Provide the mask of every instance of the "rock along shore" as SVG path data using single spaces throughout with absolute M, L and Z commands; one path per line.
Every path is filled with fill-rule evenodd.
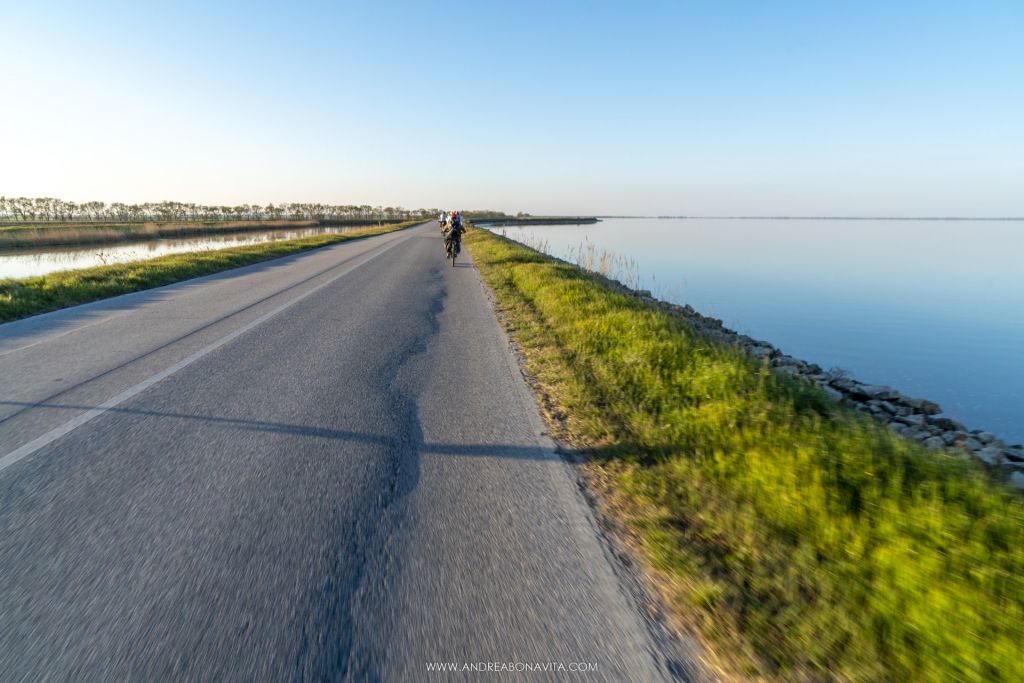
M 702 315 L 689 305 L 680 305 L 656 299 L 646 290 L 633 290 L 615 281 L 609 280 L 627 293 L 648 304 L 685 319 L 706 335 L 725 344 L 742 348 L 755 358 L 766 360 L 775 371 L 817 384 L 827 394 L 850 405 L 905 437 L 919 442 L 930 450 L 970 454 L 1007 479 L 1013 487 L 1024 490 L 1024 444 L 1009 445 L 991 433 L 976 429 L 970 430 L 958 421 L 941 415 L 942 409 L 935 402 L 907 396 L 889 386 L 865 384 L 849 377 L 844 372 L 826 371 L 817 365 L 786 355 L 768 342 L 754 339 L 726 328 L 721 320 Z
M 924 399 L 910 397 L 889 386 L 864 384 L 839 371 L 825 371 L 819 366 L 785 354 L 768 342 L 754 339 L 725 327 L 722 320 L 703 315 L 688 304 L 681 305 L 657 299 L 647 290 L 636 290 L 612 278 L 593 271 L 587 272 L 626 295 L 685 319 L 706 336 L 727 345 L 742 348 L 753 357 L 767 362 L 777 372 L 816 384 L 828 395 L 849 405 L 905 437 L 919 442 L 930 450 L 971 455 L 1015 488 L 1024 490 L 1024 444 L 1008 445 L 992 433 L 976 429 L 970 430 L 958 421 L 941 415 L 942 409 L 938 404 Z M 548 254 L 543 255 L 569 265 L 581 266 Z

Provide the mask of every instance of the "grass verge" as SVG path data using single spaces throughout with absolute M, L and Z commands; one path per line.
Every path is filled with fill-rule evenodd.
M 61 272 L 21 279 L 0 279 L 0 322 L 12 320 L 130 292 L 152 288 L 233 268 L 358 238 L 388 233 L 418 224 L 423 221 L 412 221 L 362 230 L 217 250 L 176 254 L 142 261 Z
M 546 411 L 568 416 L 554 432 L 586 452 L 589 480 L 602 483 L 604 498 L 639 542 L 660 587 L 682 623 L 699 630 L 735 673 L 782 680 L 1024 681 L 1024 500 L 990 480 L 969 460 L 926 451 L 826 397 L 817 387 L 777 374 L 741 352 L 703 338 L 686 321 L 624 295 L 592 275 L 483 230 L 471 230 L 465 240 L 482 275 L 494 292 L 550 404 Z

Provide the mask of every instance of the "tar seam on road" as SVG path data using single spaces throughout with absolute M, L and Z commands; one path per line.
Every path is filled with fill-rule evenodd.
M 1 457 L 0 458 L 0 472 L 122 403 L 130 399 L 166 378 L 174 374 L 313 294 L 408 239 L 406 237 L 388 242 L 383 247 L 294 299 L 274 309 L 156 374 L 131 387 L 96 407 L 49 431 Z

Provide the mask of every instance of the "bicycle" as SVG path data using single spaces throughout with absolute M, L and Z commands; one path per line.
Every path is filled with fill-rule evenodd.
M 453 228 L 445 238 L 446 260 L 451 259 L 453 269 L 458 255 L 459 255 L 461 248 L 461 237 L 459 231 Z

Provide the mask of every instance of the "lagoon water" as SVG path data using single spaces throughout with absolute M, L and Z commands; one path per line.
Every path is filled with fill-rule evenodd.
M 231 233 L 219 235 L 201 235 L 178 238 L 168 238 L 86 246 L 64 246 L 0 251 L 0 278 L 20 278 L 40 275 L 52 272 L 149 259 L 170 254 L 218 249 L 305 237 L 323 234 L 336 234 L 364 228 L 367 226 L 342 226 L 338 227 L 320 227 Z
M 493 230 L 571 261 L 585 242 L 635 260 L 638 285 L 663 299 L 689 304 L 702 313 L 719 318 L 732 329 L 772 343 L 786 353 L 827 368 L 841 367 L 863 382 L 891 385 L 909 395 L 937 401 L 948 415 L 972 428 L 989 430 L 1011 443 L 1024 442 L 1024 222 L 955 220 L 735 219 L 606 219 L 595 225 L 506 227 Z

